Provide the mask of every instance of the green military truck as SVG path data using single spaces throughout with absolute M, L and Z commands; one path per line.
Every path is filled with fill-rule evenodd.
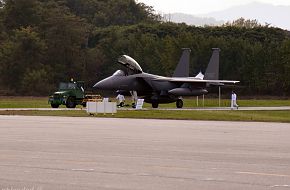
M 91 98 L 95 96 L 91 95 L 85 95 L 84 86 L 84 82 L 82 81 L 78 81 L 76 82 L 72 81 L 67 83 L 61 82 L 59 85 L 59 89 L 51 95 L 49 97 L 48 103 L 50 104 L 52 108 L 57 108 L 61 105 L 66 105 L 67 108 L 75 108 L 77 104 L 78 105 L 83 105 L 85 108 L 87 100 Z

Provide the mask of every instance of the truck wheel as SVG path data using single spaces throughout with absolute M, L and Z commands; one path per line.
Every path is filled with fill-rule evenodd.
M 71 97 L 70 96 L 67 100 L 66 105 L 67 108 L 75 108 L 76 107 L 75 98 Z
M 58 108 L 59 106 L 59 104 L 55 104 L 51 103 L 51 107 L 54 108 Z

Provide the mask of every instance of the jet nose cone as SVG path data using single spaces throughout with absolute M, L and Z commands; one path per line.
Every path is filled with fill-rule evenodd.
M 102 89 L 104 86 L 102 81 L 100 81 L 96 83 L 93 87 L 93 88 Z
M 94 88 L 106 90 L 106 89 L 110 88 L 111 84 L 111 80 L 108 78 L 105 79 L 100 81 L 93 86 Z
M 93 87 L 94 88 L 98 88 L 100 82 L 96 83 Z

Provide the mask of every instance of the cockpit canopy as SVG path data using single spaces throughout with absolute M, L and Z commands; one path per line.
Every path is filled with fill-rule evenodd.
M 117 70 L 113 75 L 114 76 L 125 76 L 125 72 L 121 70 Z
M 142 73 L 143 71 L 139 64 L 132 58 L 131 57 L 126 55 L 122 55 L 118 60 L 118 62 L 126 67 L 136 73 Z

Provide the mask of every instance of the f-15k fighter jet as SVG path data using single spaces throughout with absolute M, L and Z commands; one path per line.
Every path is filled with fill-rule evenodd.
M 182 97 L 187 96 L 200 96 L 208 93 L 207 88 L 212 85 L 221 86 L 225 84 L 235 84 L 240 81 L 218 80 L 219 76 L 219 56 L 220 48 L 213 48 L 213 52 L 209 63 L 204 75 L 201 73 L 194 77 L 189 77 L 189 69 L 190 55 L 191 49 L 185 48 L 178 64 L 172 77 L 167 77 L 151 74 L 144 72 L 138 63 L 132 58 L 126 55 L 122 55 L 118 60 L 121 65 L 125 66 L 125 69 L 116 71 L 113 75 L 100 81 L 94 85 L 95 88 L 103 90 L 109 90 L 123 92 L 132 92 L 130 93 L 143 98 L 146 103 L 151 103 L 153 108 L 158 108 L 159 104 L 162 104 L 176 102 L 176 108 L 183 108 L 183 102 Z

